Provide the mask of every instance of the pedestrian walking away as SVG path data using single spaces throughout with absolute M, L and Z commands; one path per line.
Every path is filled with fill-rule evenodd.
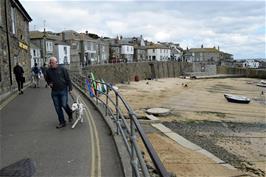
M 19 94 L 23 94 L 23 83 L 25 82 L 25 78 L 23 76 L 24 71 L 22 67 L 18 62 L 14 68 L 13 67 L 13 72 L 15 76 L 17 82 Z
M 39 64 L 35 63 L 33 68 L 32 69 L 32 78 L 33 76 L 32 80 L 33 78 L 33 83 L 35 88 L 38 87 L 39 87 L 39 83 L 40 73 L 41 73 L 39 67 L 38 69 L 38 65 Z
M 41 68 L 41 72 L 42 72 L 45 83 L 45 87 L 46 89 L 48 85 L 46 81 L 46 72 L 48 68 L 47 69 L 46 64 L 45 62 Z
M 72 115 L 72 111 L 68 104 L 68 93 L 69 91 L 71 95 L 72 87 L 72 85 L 67 69 L 58 65 L 57 59 L 55 57 L 51 57 L 49 60 L 49 67 L 46 72 L 46 80 L 52 91 L 51 90 L 51 95 L 57 115 L 58 116 L 59 124 L 56 128 L 62 128 L 66 126 L 66 122 L 64 118 L 64 116 L 63 109 L 64 109 L 68 116 L 70 122 L 74 121 L 73 120 Z

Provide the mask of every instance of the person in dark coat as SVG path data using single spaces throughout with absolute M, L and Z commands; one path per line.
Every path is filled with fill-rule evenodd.
M 13 67 L 13 72 L 15 76 L 17 82 L 19 94 L 23 94 L 23 83 L 25 82 L 25 78 L 23 76 L 24 71 L 23 69 L 19 64 L 18 62 L 14 68 Z
M 48 68 L 47 69 L 46 64 L 45 62 L 41 68 L 41 71 L 46 82 L 46 72 Z M 47 89 L 48 84 L 47 86 L 47 82 L 45 86 Z
M 67 69 L 58 65 L 57 60 L 55 57 L 51 57 L 49 61 L 49 67 L 46 72 L 46 79 L 47 83 L 50 87 L 52 89 L 51 94 L 54 105 L 56 111 L 58 116 L 59 124 L 56 128 L 62 128 L 66 126 L 66 123 L 64 118 L 63 109 L 64 109 L 66 113 L 67 113 L 69 118 L 69 122 L 72 122 L 73 118 L 72 117 L 72 111 L 69 106 L 68 103 L 68 93 L 69 91 L 71 95 L 72 87 L 72 85 Z
M 39 87 L 39 79 L 41 71 L 40 70 L 37 63 L 35 63 L 33 68 L 32 69 L 32 73 L 34 85 L 35 88 Z

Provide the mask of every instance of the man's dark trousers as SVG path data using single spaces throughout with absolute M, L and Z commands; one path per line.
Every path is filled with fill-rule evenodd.
M 22 78 L 16 78 L 17 83 L 18 87 L 18 91 L 21 91 L 23 88 L 23 83 Z
M 53 100 L 54 105 L 58 116 L 59 122 L 61 124 L 65 124 L 64 114 L 63 113 L 63 109 L 65 110 L 69 117 L 70 115 L 71 117 L 72 111 L 69 106 L 68 103 L 68 92 L 66 88 L 65 90 L 59 91 L 52 91 L 51 95 Z

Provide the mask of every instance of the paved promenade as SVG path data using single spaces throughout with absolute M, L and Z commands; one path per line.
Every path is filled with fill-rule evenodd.
M 35 176 L 76 176 L 101 176 L 116 177 L 123 176 L 123 174 L 119 158 L 112 138 L 109 134 L 108 128 L 98 113 L 89 102 L 83 99 L 87 106 L 85 122 L 77 125 L 75 129 L 71 129 L 70 123 L 65 128 L 59 129 L 55 128 L 58 123 L 57 116 L 52 101 L 49 88 L 29 88 L 25 90 L 23 95 L 18 95 L 4 107 L 1 110 L 1 115 L 0 120 L 1 130 L 0 134 L 1 148 L 0 169 L 22 159 L 29 158 L 34 161 L 36 168 Z

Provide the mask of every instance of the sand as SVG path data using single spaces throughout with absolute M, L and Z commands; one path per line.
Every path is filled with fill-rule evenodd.
M 160 107 L 166 108 L 171 110 L 171 115 L 160 117 L 160 121 L 192 121 L 199 120 L 222 121 L 226 121 L 250 123 L 266 123 L 266 89 L 255 85 L 261 80 L 248 78 L 235 78 L 217 79 L 193 80 L 177 78 L 166 78 L 168 79 L 150 80 L 145 80 L 128 84 L 117 84 L 119 91 L 139 116 L 140 117 L 145 117 L 145 111 L 147 108 Z M 158 133 L 149 133 L 148 135 L 152 143 L 166 167 L 169 171 L 173 172 L 178 176 L 233 176 L 241 173 L 237 170 L 230 170 L 213 163 L 201 156 L 199 157 L 192 152 L 188 152 L 171 140 Z M 229 151 L 245 158 L 250 161 L 254 161 L 255 167 L 259 168 L 265 171 L 266 163 L 266 148 L 266 137 L 265 132 L 254 135 L 254 133 L 242 137 L 248 136 L 256 137 L 251 139 L 261 147 L 253 147 L 252 145 L 244 146 L 240 146 L 238 142 L 227 141 L 223 138 L 218 144 Z M 241 104 L 229 103 L 224 97 L 224 93 L 229 93 L 249 97 L 252 101 L 248 104 Z M 202 159 L 198 164 L 197 158 Z M 255 138 L 260 136 L 259 140 Z M 261 149 L 259 153 L 258 149 Z

